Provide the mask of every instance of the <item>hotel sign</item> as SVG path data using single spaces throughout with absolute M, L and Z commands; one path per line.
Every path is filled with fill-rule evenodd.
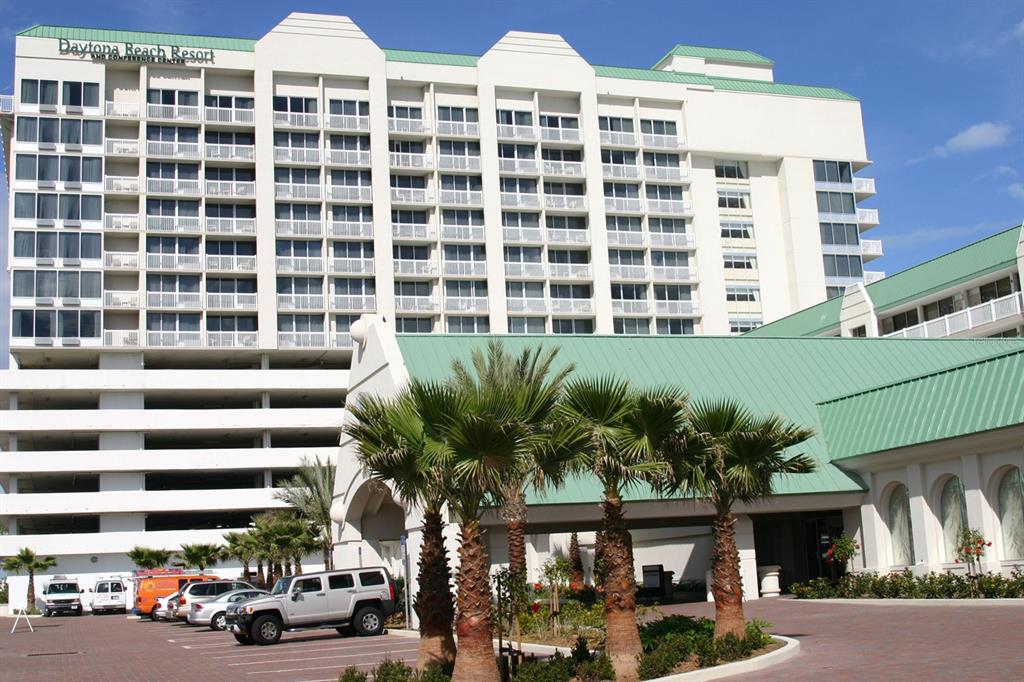
M 171 64 L 213 64 L 215 52 L 211 49 L 199 49 L 168 45 L 142 45 L 131 43 L 113 43 L 81 42 L 60 38 L 58 47 L 60 55 L 71 55 L 106 62 L 114 61 Z

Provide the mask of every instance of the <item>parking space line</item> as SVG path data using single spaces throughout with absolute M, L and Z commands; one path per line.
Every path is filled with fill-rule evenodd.
M 249 675 L 272 674 L 277 673 L 300 672 L 312 670 L 333 669 L 338 666 L 331 665 L 329 666 L 320 666 L 305 668 L 295 668 L 276 670 L 270 670 L 252 671 L 245 673 Z M 371 667 L 377 665 L 377 663 L 373 663 L 369 664 L 362 664 L 349 667 Z M 405 661 L 410 661 L 414 660 L 414 656 L 413 658 L 403 659 Z
M 310 647 L 295 646 L 289 647 L 284 651 L 280 649 L 273 651 L 251 651 L 222 655 L 216 651 L 201 651 L 198 653 L 217 656 L 217 660 L 278 656 L 283 654 L 287 655 L 293 653 L 316 653 L 326 651 L 343 651 L 347 653 L 354 653 L 371 654 L 381 652 L 386 653 L 391 647 L 400 646 L 392 639 L 391 641 L 368 644 L 352 644 L 347 646 L 340 642 L 311 642 L 299 644 L 309 644 Z M 323 647 L 326 643 L 330 646 Z
M 230 663 L 226 664 L 233 667 L 257 665 L 264 665 L 268 663 L 272 663 L 276 664 L 292 662 L 324 660 L 339 658 L 347 658 L 362 657 L 366 655 L 362 653 L 347 653 L 345 654 L 338 654 L 326 656 L 309 657 L 284 659 L 249 661 Z M 417 648 L 389 652 L 387 653 L 404 654 L 414 652 Z

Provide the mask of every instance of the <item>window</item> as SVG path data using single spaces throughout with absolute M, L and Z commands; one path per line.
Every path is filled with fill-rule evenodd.
M 315 149 L 319 147 L 319 135 L 315 133 L 289 132 L 279 131 L 275 131 L 273 135 L 273 142 L 275 147 L 288 148 L 311 149 Z
M 432 318 L 426 317 L 402 317 L 400 316 L 395 318 L 396 333 L 428 333 L 432 332 L 433 326 L 433 322 Z
M 306 333 L 310 332 L 315 333 L 322 333 L 324 330 L 324 319 L 322 315 L 284 315 L 278 314 L 278 331 L 288 333 Z
M 275 218 L 281 220 L 321 221 L 321 212 L 319 204 L 299 204 L 279 203 L 275 205 Z M 211 204 L 207 204 L 208 210 Z M 335 208 L 345 208 L 343 207 L 332 207 Z
M 466 191 L 480 191 L 482 188 L 482 181 L 481 176 L 475 175 L 442 175 L 440 176 L 442 190 Z
M 1012 277 L 1007 277 L 996 281 L 988 283 L 968 292 L 968 305 L 975 305 L 1005 297 L 1013 293 L 1014 288 Z
M 572 230 L 584 230 L 587 228 L 586 217 L 582 216 L 550 215 L 546 217 L 546 227 L 549 229 Z
M 645 262 L 644 250 L 628 249 L 608 249 L 609 265 L 637 266 L 643 266 Z
M 682 187 L 665 185 L 656 185 L 648 184 L 646 187 L 646 195 L 648 199 L 667 201 L 683 201 L 683 192 Z
M 635 166 L 637 158 L 635 151 L 614 149 L 601 149 L 602 163 L 606 164 Z
M 313 258 L 319 258 L 322 254 L 322 244 L 320 241 L 304 240 L 294 240 L 278 239 L 276 242 L 276 255 L 282 257 Z
M 726 286 L 726 300 L 734 302 L 755 302 L 759 301 L 759 287 Z
M 550 284 L 550 295 L 552 299 L 573 299 L 582 300 L 591 298 L 592 294 L 590 285 L 586 284 Z
M 745 179 L 749 178 L 747 161 L 725 160 L 715 160 L 715 177 L 725 179 Z
M 405 154 L 423 154 L 425 150 L 424 142 L 420 141 L 400 140 L 389 140 L 389 152 Z
M 331 243 L 331 254 L 333 258 L 343 258 L 372 259 L 374 256 L 374 242 L 357 242 L 335 241 Z
M 899 483 L 890 493 L 888 504 L 888 521 L 892 553 L 892 566 L 912 566 L 915 562 L 909 492 L 905 485 Z
M 185 106 L 197 107 L 199 103 L 198 91 L 180 91 L 168 89 L 155 89 L 151 88 L 147 90 L 147 103 L 152 105 Z
M 331 207 L 331 222 L 346 222 L 367 223 L 372 222 L 372 206 L 341 206 L 335 205 Z M 319 205 L 310 205 L 310 208 L 316 208 L 315 217 L 308 218 L 314 220 L 319 220 Z
M 652 250 L 651 255 L 652 265 L 660 267 L 688 267 L 688 254 L 685 252 Z
M 527 159 L 532 160 L 536 158 L 535 153 L 535 147 L 532 145 L 521 145 L 506 143 L 498 143 L 498 155 L 500 159 Z
M 641 133 L 648 134 L 673 136 L 677 135 L 677 127 L 674 121 L 646 119 L 641 119 Z
M 65 81 L 63 83 L 63 94 L 62 101 L 64 106 L 69 107 L 99 107 L 99 102 L 98 98 L 99 88 L 98 83 Z
M 545 320 L 541 317 L 508 317 L 508 329 L 510 334 L 545 334 Z
M 506 294 L 507 298 L 529 298 L 542 299 L 544 296 L 544 286 L 542 282 L 506 281 Z
M 614 198 L 622 198 L 639 199 L 639 185 L 628 183 L 622 183 L 604 182 L 603 188 L 605 197 Z
M 923 306 L 923 312 L 924 320 L 928 321 L 949 315 L 961 309 L 961 306 L 955 297 L 951 296 L 927 304 Z
M 426 178 L 422 176 L 402 175 L 390 174 L 390 185 L 392 188 L 415 189 L 426 189 Z M 368 172 L 366 172 L 368 177 Z
M 731 221 L 727 222 L 723 221 L 720 224 L 722 238 L 735 239 L 753 239 L 753 223 Z
M 756 256 L 754 254 L 742 253 L 723 253 L 723 262 L 724 268 L 729 269 L 751 270 L 757 268 Z
M 718 208 L 741 209 L 747 210 L 751 208 L 750 200 L 750 196 L 749 192 L 718 190 Z
M 848 184 L 852 183 L 852 166 L 850 162 L 836 161 L 828 161 L 814 160 L 813 165 L 814 177 L 816 182 L 841 183 Z
M 856 327 L 851 330 L 851 337 L 862 338 L 867 337 L 866 326 L 861 324 L 860 326 Z
M 855 246 L 860 244 L 859 231 L 858 225 L 853 223 L 839 223 L 823 222 L 819 224 L 822 244 L 825 245 L 848 245 Z
M 345 589 L 354 587 L 354 577 L 350 574 L 341 574 L 339 575 L 332 575 L 328 576 L 328 583 L 329 589 Z
M 536 213 L 516 212 L 502 211 L 502 223 L 503 227 L 539 228 L 540 223 L 539 219 L 540 215 Z
M 917 309 L 911 309 L 888 317 L 881 320 L 881 334 L 886 335 L 916 325 L 920 322 Z
M 826 286 L 826 300 L 838 297 L 844 295 L 845 287 L 841 286 Z
M 951 476 L 943 486 L 940 497 L 940 515 L 942 527 L 946 563 L 952 563 L 957 557 L 957 549 L 963 529 L 967 528 L 967 513 L 964 489 L 962 482 L 957 476 Z
M 694 332 L 694 327 L 693 320 L 689 319 L 660 318 L 656 320 L 656 332 L 660 335 L 692 335 Z
M 299 277 L 277 277 L 277 293 L 282 294 L 311 294 L 315 295 L 323 293 L 323 282 L 321 278 Z
M 599 130 L 603 131 L 632 133 L 635 131 L 633 118 L 629 118 L 606 116 L 599 116 Z
M 53 106 L 57 105 L 58 82 L 53 80 L 41 80 L 39 83 L 39 93 L 38 104 Z
M 643 162 L 645 167 L 668 168 L 680 168 L 680 158 L 678 154 L 644 152 L 643 157 Z
M 615 334 L 622 335 L 646 335 L 650 334 L 650 325 L 649 320 L 642 318 L 613 318 L 613 329 Z
M 445 295 L 448 297 L 463 297 L 461 298 L 483 297 L 487 297 L 487 284 L 486 280 L 449 280 L 445 282 Z
M 478 333 L 484 334 L 489 333 L 489 319 L 485 316 L 448 316 L 446 320 L 447 328 L 447 333 L 463 333 L 467 334 Z
M 370 137 L 367 135 L 331 135 L 329 139 L 329 145 L 330 149 L 339 150 L 345 150 L 366 151 L 370 150 Z
M 610 231 L 627 232 L 642 232 L 642 222 L 640 217 L 636 216 L 628 216 L 606 215 L 606 229 Z M 654 231 L 653 226 L 653 221 L 657 219 L 651 219 L 652 223 L 652 231 Z
M 205 106 L 210 108 L 223 109 L 229 109 L 252 110 L 254 107 L 254 98 L 241 96 L 219 95 L 207 95 L 205 98 Z
M 35 79 L 22 79 L 21 83 L 20 100 L 22 104 L 39 104 L 39 82 Z
M 318 110 L 316 98 L 310 98 L 294 96 L 274 96 L 272 102 L 274 112 L 316 114 Z
M 647 284 L 633 284 L 611 283 L 611 294 L 612 300 L 647 301 Z
M 854 196 L 852 193 L 839 192 L 829 192 L 819 191 L 816 193 L 817 199 L 818 213 L 847 214 L 855 214 L 856 210 Z
M 579 129 L 579 118 L 571 116 L 563 116 L 544 114 L 539 115 L 539 123 L 541 127 L 548 128 Z
M 15 139 L 20 142 L 29 142 L 33 143 L 37 141 L 38 137 L 38 119 L 34 117 L 30 117 L 18 116 L 16 123 Z
M 443 156 L 453 156 L 476 157 L 480 157 L 480 147 L 479 142 L 475 141 L 445 140 L 438 141 L 439 150 L 439 154 Z
M 734 319 L 730 318 L 729 322 L 730 326 L 730 332 L 736 334 L 748 332 L 761 326 L 763 321 L 759 319 Z
M 183 127 L 167 126 L 147 125 L 146 130 L 146 139 L 150 142 L 165 142 L 196 143 L 199 139 L 198 134 L 200 129 L 192 127 Z M 226 144 L 234 143 L 235 138 L 228 138 L 232 141 L 225 141 L 225 137 L 218 137 L 219 141 Z M 253 145 L 254 140 L 248 142 Z M 225 135 L 228 133 L 220 133 L 220 135 Z
M 285 184 L 308 185 L 319 185 L 320 181 L 320 172 L 319 168 L 298 168 L 274 167 L 274 179 L 275 183 Z M 334 179 L 334 171 L 332 171 L 332 183 Z
M 468 226 L 482 226 L 484 223 L 483 210 L 443 209 L 441 213 L 441 221 L 443 225 Z
M 594 334 L 594 324 L 593 320 L 587 319 L 574 319 L 552 318 L 552 333 L 557 334 Z
M 417 260 L 424 261 L 430 259 L 430 251 L 428 246 L 424 245 L 396 245 L 393 245 L 393 258 L 397 260 Z
M 313 577 L 311 578 L 300 578 L 295 580 L 293 584 L 292 591 L 294 593 L 310 593 L 319 592 L 322 588 L 322 580 L 318 577 Z
M 505 263 L 541 263 L 541 251 L 540 247 L 532 247 L 504 246 L 504 259 Z
M 684 285 L 675 285 L 655 284 L 653 288 L 656 301 L 691 301 L 691 287 Z
M 333 115 L 354 116 L 369 116 L 369 102 L 358 100 L 341 100 L 333 99 L 329 101 L 329 114 Z
M 499 178 L 500 184 L 500 191 L 504 193 L 529 194 L 537 194 L 537 180 L 530 178 L 521 178 L 505 177 L 503 176 Z
M 508 125 L 533 126 L 533 116 L 532 112 L 526 111 L 504 110 L 496 110 L 496 120 L 499 125 Z
M 438 106 L 437 111 L 438 121 L 465 122 L 478 122 L 478 110 L 474 108 L 447 106 Z
M 862 260 L 860 256 L 832 254 L 823 255 L 825 277 L 836 277 L 859 278 L 863 276 Z
M 580 150 L 575 149 L 550 148 L 546 147 L 541 150 L 541 155 L 542 159 L 550 161 L 577 162 L 582 162 L 582 154 Z
M 384 575 L 378 571 L 359 572 L 359 581 L 361 586 L 365 587 L 369 586 L 384 585 L 386 582 Z
M 544 181 L 544 191 L 546 195 L 571 196 L 581 196 L 585 195 L 585 185 L 581 183 Z
M 395 105 L 388 105 L 387 112 L 389 118 L 413 120 L 422 120 L 423 116 L 422 108 L 417 106 Z
M 1013 467 L 1004 474 L 1000 482 L 997 495 L 999 519 L 1003 543 L 1002 558 L 1008 560 L 1018 560 L 1024 558 L 1024 480 L 1019 467 Z

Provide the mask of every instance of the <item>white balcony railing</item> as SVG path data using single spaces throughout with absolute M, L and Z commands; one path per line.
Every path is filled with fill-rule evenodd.
M 200 150 L 200 146 L 198 142 L 183 142 L 161 141 L 148 140 L 146 144 L 148 156 L 154 156 L 169 157 L 183 159 L 199 159 L 201 154 Z
M 206 257 L 206 270 L 233 272 L 255 272 L 256 268 L 256 257 L 253 255 L 222 255 L 208 254 Z
M 593 301 L 589 299 L 559 298 L 552 298 L 550 301 L 551 313 L 574 313 L 579 314 L 592 313 L 594 309 Z
M 436 241 L 437 237 L 436 229 L 432 224 L 424 223 L 392 223 L 392 232 L 393 238 L 401 240 L 430 241 Z
M 369 238 L 373 236 L 373 224 L 369 222 L 337 221 L 332 220 L 328 224 L 328 235 L 336 237 L 356 237 Z
M 329 262 L 330 264 L 330 272 L 338 274 L 373 274 L 375 269 L 374 259 L 352 258 L 331 258 Z
M 644 165 L 644 176 L 646 180 L 657 181 L 681 181 L 688 176 L 688 168 L 680 166 L 654 166 Z
M 485 240 L 485 230 L 483 226 L 446 225 L 442 225 L 441 230 L 441 235 L 444 240 L 466 241 L 473 241 L 480 242 Z
M 538 173 L 538 164 L 536 159 L 524 158 L 499 158 L 498 161 L 499 172 L 505 173 L 535 175 Z
M 440 193 L 440 203 L 443 205 L 468 206 L 480 206 L 483 204 L 482 195 L 482 191 L 464 190 L 448 190 L 442 189 Z
M 207 308 L 214 309 L 239 310 L 255 310 L 257 306 L 257 294 L 253 293 L 220 293 L 212 292 L 206 294 L 206 302 Z
M 535 193 L 502 192 L 500 198 L 502 207 L 519 208 L 540 208 L 540 195 Z
M 581 245 L 589 243 L 589 231 L 585 229 L 565 229 L 549 228 L 547 231 L 547 239 L 549 243 L 566 244 L 577 244 Z
M 245 109 L 212 107 L 205 107 L 205 121 L 211 122 L 253 124 L 255 119 L 254 114 L 254 109 Z
M 324 226 L 322 221 L 316 220 L 289 220 L 279 219 L 275 221 L 275 232 L 277 236 L 288 237 L 292 236 L 311 237 L 323 236 L 324 232 Z
M 642 133 L 642 143 L 644 147 L 664 149 L 679 149 L 682 145 L 682 139 L 676 135 Z
M 578 263 L 548 263 L 548 275 L 553 279 L 589 279 L 591 276 L 591 268 L 590 264 Z
M 640 167 L 634 164 L 620 164 L 606 163 L 602 165 L 602 174 L 604 178 L 615 179 L 638 179 L 640 176 Z
M 376 299 L 375 295 L 334 295 L 330 301 L 331 310 L 346 311 L 354 311 L 358 312 L 373 311 L 376 309 Z
M 104 252 L 104 267 L 112 269 L 130 269 L 137 270 L 140 266 L 140 254 L 136 252 L 108 252 Z
M 326 127 L 331 130 L 362 131 L 368 131 L 370 126 L 369 116 L 328 114 L 326 118 Z
M 366 186 L 329 184 L 327 188 L 328 192 L 328 199 L 335 201 L 352 202 L 368 202 L 372 200 L 372 187 Z
M 438 263 L 432 259 L 421 260 L 417 259 L 401 259 L 393 261 L 395 274 L 400 275 L 435 276 L 438 274 Z
M 622 314 L 647 314 L 650 310 L 650 301 L 643 300 L 612 299 L 612 312 Z
M 349 166 L 367 166 L 371 165 L 371 159 L 370 152 L 362 150 L 334 149 L 329 148 L 325 150 L 325 160 L 328 165 Z
M 200 111 L 199 106 L 173 105 L 157 104 L 147 103 L 147 117 L 152 118 L 197 122 L 201 120 Z
M 544 201 L 545 208 L 551 209 L 574 210 L 586 210 L 587 202 L 585 196 L 562 194 L 544 194 Z
M 107 155 L 113 155 L 139 157 L 140 145 L 138 139 L 107 138 L 104 143 L 104 150 Z
M 125 214 L 109 213 L 104 214 L 104 229 L 112 231 L 137 232 L 140 227 L 140 219 L 138 214 L 134 213 Z
M 542 141 L 563 142 L 568 142 L 570 143 L 581 141 L 581 131 L 577 128 L 559 128 L 541 126 L 540 131 Z
M 648 273 L 646 265 L 630 265 L 612 264 L 609 267 L 611 280 L 643 280 L 648 279 Z
M 545 264 L 537 262 L 505 262 L 505 274 L 509 277 L 529 277 L 533 278 L 540 277 L 544 277 L 546 272 Z
M 611 131 L 600 131 L 599 135 L 601 143 L 611 145 L 633 147 L 637 146 L 637 140 L 635 132 Z
M 689 210 L 690 206 L 688 201 L 684 200 L 662 199 L 654 199 L 648 198 L 647 201 L 648 212 L 653 213 L 673 215 L 679 215 L 686 214 Z
M 694 235 L 690 233 L 668 232 L 649 232 L 649 239 L 651 246 L 671 247 L 682 248 L 690 248 L 694 246 L 695 242 Z
M 280 126 L 306 128 L 319 128 L 319 115 L 315 113 L 295 112 L 288 112 L 274 111 L 274 126 Z
M 875 258 L 883 256 L 883 245 L 881 240 L 862 239 L 860 242 L 861 252 L 865 257 L 871 257 Z
M 416 169 L 429 169 L 434 167 L 434 159 L 429 155 L 425 153 L 390 152 L 390 165 L 397 168 Z
M 437 120 L 436 127 L 439 135 L 447 135 L 461 137 L 479 137 L 479 124 L 475 122 L 438 121 Z
M 445 311 L 450 312 L 465 312 L 482 313 L 488 311 L 488 301 L 487 297 L 445 297 L 444 304 Z
M 506 303 L 508 312 L 525 312 L 542 313 L 547 312 L 548 308 L 546 299 L 542 297 L 524 297 L 520 298 L 507 298 Z
M 959 334 L 981 326 L 1024 314 L 1024 299 L 1019 291 L 1007 296 L 985 302 L 945 316 L 921 323 L 886 335 L 890 337 L 915 338 L 940 338 Z
M 206 336 L 207 346 L 213 347 L 250 348 L 256 347 L 258 343 L 258 333 L 254 331 L 207 331 Z
M 481 160 L 479 156 L 457 155 L 438 155 L 438 168 L 444 170 L 477 171 L 481 170 Z
M 287 199 L 310 199 L 319 200 L 321 197 L 321 186 L 317 184 L 274 183 L 275 197 Z
M 684 266 L 652 266 L 652 279 L 663 281 L 691 281 L 691 268 Z
M 153 178 L 151 177 L 146 179 L 146 184 L 147 192 L 160 194 L 196 196 L 201 193 L 200 181 L 196 179 L 160 178 Z
M 426 134 L 430 132 L 429 126 L 421 119 L 397 118 L 389 118 L 388 123 L 388 128 L 390 132 L 401 133 Z
M 136 329 L 128 330 L 104 330 L 103 340 L 104 346 L 119 347 L 138 347 L 140 344 L 140 332 Z
M 646 234 L 639 230 L 633 231 L 611 230 L 606 233 L 607 241 L 610 246 L 643 246 L 646 242 Z
M 280 310 L 320 310 L 324 309 L 325 303 L 325 298 L 324 294 L 279 294 L 277 296 L 277 308 Z
M 276 256 L 276 267 L 277 271 L 282 272 L 310 273 L 323 273 L 324 263 L 322 257 L 298 257 Z
M 197 254 L 172 254 L 146 253 L 146 265 L 147 269 L 169 270 L 181 271 L 179 270 L 201 270 L 201 264 L 200 256 Z
M 543 160 L 542 162 L 544 175 L 572 177 L 582 177 L 585 173 L 584 167 L 582 162 L 571 161 Z
M 392 202 L 406 204 L 430 204 L 434 203 L 434 196 L 432 190 L 421 188 L 411 188 L 391 187 L 391 198 Z
M 879 224 L 879 214 L 878 209 L 866 208 L 857 208 L 857 220 L 859 224 L 875 225 Z
M 321 331 L 284 332 L 278 331 L 278 344 L 279 348 L 323 348 L 326 344 L 326 333 Z
M 255 147 L 251 145 L 219 144 L 213 144 L 207 143 L 205 146 L 205 155 L 207 159 L 216 160 L 251 161 L 255 159 Z
M 274 160 L 278 162 L 285 162 L 315 164 L 320 162 L 320 149 L 317 147 L 280 147 L 274 146 Z
M 146 335 L 147 345 L 157 347 L 198 347 L 202 345 L 203 340 L 201 331 L 147 331 Z
M 439 303 L 436 297 L 430 296 L 395 296 L 395 307 L 397 311 L 408 312 L 433 312 L 439 310 Z
M 197 216 L 166 216 L 146 215 L 146 229 L 152 231 L 172 232 L 190 234 L 197 234 L 201 232 L 202 228 L 201 218 Z
M 135 308 L 139 307 L 140 299 L 139 292 L 135 290 L 123 291 L 116 291 L 113 290 L 104 292 L 103 301 L 104 308 Z
M 497 137 L 503 139 L 528 140 L 538 140 L 537 129 L 530 125 L 517 125 L 499 124 L 497 127 Z
M 865 284 L 870 284 L 878 281 L 885 278 L 885 271 L 875 271 L 865 270 L 863 274 L 863 280 Z
M 669 315 L 691 315 L 695 313 L 696 309 L 693 301 L 687 300 L 655 300 L 655 313 Z
M 638 213 L 643 212 L 643 201 L 638 197 L 615 197 L 605 196 L 604 200 L 606 210 L 618 212 L 633 212 Z
M 157 292 L 149 291 L 146 296 L 147 306 L 151 308 L 165 308 L 170 309 L 193 308 L 197 308 L 201 307 L 201 294 L 198 292 Z
M 139 118 L 141 110 L 140 105 L 136 102 L 120 102 L 106 101 L 105 113 L 107 117 L 116 118 Z
M 872 195 L 876 193 L 875 180 L 874 178 L 869 178 L 853 177 L 855 193 L 865 195 Z
M 539 228 L 504 227 L 503 230 L 503 241 L 507 243 L 539 243 L 543 242 L 543 231 Z
M 444 261 L 443 266 L 443 274 L 451 276 L 486 276 L 486 261 Z
M 206 217 L 206 231 L 210 233 L 227 234 L 255 234 L 256 230 L 255 225 L 255 219 L 249 218 L 236 218 Z
M 255 182 L 241 181 L 216 181 L 206 180 L 206 194 L 211 196 L 222 197 L 236 197 L 249 198 L 255 196 Z
M 339 332 L 334 333 L 331 337 L 331 346 L 337 348 L 353 348 L 354 344 L 352 336 L 350 332 Z

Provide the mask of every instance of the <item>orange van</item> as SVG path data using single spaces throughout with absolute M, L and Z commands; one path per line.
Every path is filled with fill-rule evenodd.
M 131 613 L 137 615 L 153 617 L 153 612 L 157 605 L 157 598 L 172 594 L 191 582 L 218 580 L 220 578 L 215 575 L 179 572 L 173 572 L 165 569 L 165 573 L 157 573 L 153 571 L 146 571 L 144 575 L 138 575 L 134 578 L 136 582 L 135 595 L 135 605 Z

